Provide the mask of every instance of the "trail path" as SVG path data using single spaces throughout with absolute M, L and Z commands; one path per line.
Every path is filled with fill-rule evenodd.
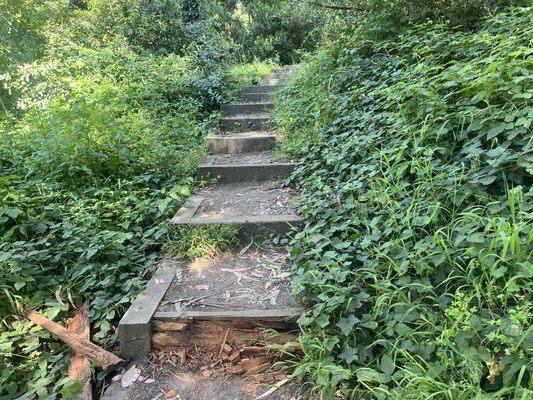
M 219 134 L 207 138 L 208 157 L 198 170 L 200 179 L 215 183 L 202 188 L 190 197 L 172 220 L 174 224 L 192 226 L 219 224 L 231 224 L 239 227 L 240 250 L 211 258 L 191 261 L 171 260 L 164 262 L 121 321 L 119 328 L 122 356 L 136 361 L 134 365 L 141 370 L 141 378 L 125 389 L 118 381 L 108 388 L 104 399 L 152 400 L 170 398 L 185 400 L 201 400 L 298 399 L 298 385 L 287 380 L 286 371 L 275 363 L 283 359 L 282 352 L 267 348 L 275 344 L 281 346 L 296 342 L 296 320 L 300 310 L 290 291 L 291 272 L 285 250 L 269 244 L 272 235 L 284 236 L 302 221 L 296 212 L 293 189 L 280 186 L 278 182 L 289 175 L 295 165 L 289 160 L 281 160 L 273 153 L 278 143 L 278 135 L 270 129 L 272 93 L 283 84 L 290 70 L 286 69 L 266 76 L 260 85 L 246 87 L 241 91 L 242 102 L 222 105 Z M 145 378 L 154 379 L 154 383 L 147 383 Z

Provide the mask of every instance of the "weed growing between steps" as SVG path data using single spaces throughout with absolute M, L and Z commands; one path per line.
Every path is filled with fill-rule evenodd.
M 271 73 L 280 68 L 280 66 L 273 62 L 263 62 L 258 60 L 254 60 L 254 61 L 248 64 L 238 65 L 233 67 L 229 70 L 229 74 L 231 78 L 235 80 L 239 87 L 241 87 L 259 84 L 262 77 Z
M 234 248 L 239 244 L 238 235 L 238 228 L 233 225 L 228 225 L 220 224 L 218 225 L 192 226 L 179 227 L 177 226 L 170 226 L 167 238 L 164 247 L 165 254 L 172 257 L 187 259 L 194 259 L 202 257 L 212 257 Z
M 344 36 L 313 57 L 280 95 L 276 112 L 285 140 L 285 152 L 303 158 L 291 179 L 303 193 L 300 209 L 308 225 L 293 241 L 292 258 L 299 266 L 293 293 L 304 296 L 310 307 L 301 317 L 303 358 L 295 374 L 309 376 L 328 399 L 335 397 L 361 399 L 524 399 L 532 395 L 533 318 L 531 298 L 533 254 L 533 171 L 531 123 L 533 116 L 532 91 L 533 67 L 531 61 L 533 9 L 526 7 L 491 17 L 476 31 L 469 32 L 431 23 L 414 27 L 395 38 L 374 42 L 364 30 Z

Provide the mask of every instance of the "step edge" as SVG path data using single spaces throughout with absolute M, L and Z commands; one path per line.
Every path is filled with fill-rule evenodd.
M 152 319 L 171 284 L 174 278 L 176 269 L 179 265 L 183 265 L 185 261 L 172 259 L 161 262 L 144 289 L 139 293 L 123 315 L 118 325 L 118 331 L 120 350 L 121 356 L 125 359 L 137 359 L 145 356 L 151 351 Z
M 235 135 L 224 135 L 210 136 L 206 137 L 206 140 L 254 140 L 259 139 L 272 138 L 276 139 L 280 137 L 280 135 L 266 134 L 262 135 L 251 136 Z
M 256 106 L 273 105 L 276 103 L 272 102 L 246 102 L 244 103 L 229 103 L 221 104 L 221 107 L 232 106 L 249 106 L 253 105 Z
M 230 164 L 232 165 L 225 164 L 203 163 L 198 166 L 198 169 L 205 168 L 233 169 L 250 168 L 250 167 L 259 168 L 276 167 L 295 166 L 297 163 L 289 163 L 275 162 L 277 163 L 259 164 Z
M 188 222 L 188 224 L 195 225 L 224 224 L 238 224 L 242 225 L 253 224 L 264 225 L 282 223 L 298 223 L 304 221 L 301 217 L 295 214 L 276 214 L 278 215 L 255 216 L 250 215 L 227 217 L 192 217 Z
M 189 318 L 215 320 L 228 319 L 271 319 L 275 320 L 279 318 L 292 318 L 301 314 L 306 309 L 303 307 L 291 307 L 282 309 L 264 310 L 255 309 L 245 310 L 211 311 L 207 311 L 157 312 L 153 313 L 152 321 L 183 320 L 188 320 Z
M 179 224 L 186 223 L 191 220 L 203 201 L 205 197 L 197 195 L 192 195 L 184 203 L 173 217 L 170 222 L 175 224 Z
M 193 217 L 195 216 L 188 217 L 188 212 L 186 216 L 179 215 L 181 208 L 176 215 L 172 218 L 171 223 L 178 225 L 199 225 L 222 224 L 237 224 L 242 225 L 257 224 L 261 225 L 283 223 L 299 223 L 303 221 L 302 217 L 296 214 L 287 214 L 265 215 L 260 216 L 254 215 L 229 216 L 219 217 Z M 198 207 L 204 198 L 202 197 L 198 205 Z
M 221 122 L 230 121 L 248 120 L 261 121 L 271 120 L 273 117 L 273 115 L 257 116 L 253 114 L 248 114 L 250 115 L 243 115 L 242 117 L 232 116 L 222 116 L 220 119 Z

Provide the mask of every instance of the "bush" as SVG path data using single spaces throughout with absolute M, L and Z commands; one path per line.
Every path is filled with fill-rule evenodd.
M 371 42 L 362 30 L 342 38 L 312 58 L 280 96 L 277 108 L 279 127 L 285 135 L 284 151 L 303 157 L 291 180 L 302 190 L 301 210 L 308 224 L 294 239 L 292 257 L 299 267 L 293 291 L 310 302 L 310 309 L 301 316 L 303 360 L 295 373 L 309 375 L 324 394 L 332 398 L 337 388 L 347 398 L 420 399 L 524 398 L 530 395 L 533 345 L 531 290 L 533 243 L 532 229 L 533 171 L 531 167 L 532 69 L 530 60 L 533 10 L 525 7 L 489 18 L 476 33 L 461 31 L 444 24 L 423 24 L 394 39 Z
M 248 17 L 241 38 L 237 41 L 242 44 L 246 59 L 250 60 L 256 57 L 260 59 L 271 59 L 276 60 L 283 64 L 290 64 L 297 63 L 303 52 L 314 51 L 321 37 L 323 15 L 319 10 L 300 1 L 290 0 L 278 1 L 252 0 L 244 2 L 244 9 Z
M 186 29 L 199 29 L 197 39 L 179 54 L 159 43 L 152 49 L 119 32 L 116 25 L 92 25 L 104 7 L 103 2 L 91 1 L 87 10 L 73 10 L 63 23 L 42 32 L 46 39 L 42 58 L 32 64 L 22 64 L 6 81 L 12 91 L 18 93 L 18 118 L 2 122 L 0 134 L 0 273 L 3 278 L 0 283 L 0 398 L 5 399 L 66 398 L 74 389 L 66 377 L 66 349 L 51 335 L 28 322 L 20 312 L 27 307 L 39 309 L 52 320 L 63 321 L 72 313 L 70 299 L 78 306 L 89 300 L 92 340 L 112 350 L 117 340 L 115 327 L 120 317 L 148 279 L 160 256 L 159 251 L 167 238 L 167 223 L 194 186 L 193 172 L 204 153 L 203 137 L 211 131 L 218 104 L 233 92 L 235 83 L 228 73 L 231 57 L 224 59 L 223 45 L 217 55 L 212 50 L 219 43 L 226 43 L 224 38 L 202 42 L 213 30 L 201 31 L 203 20 L 194 20 Z M 111 9 L 125 3 L 118 0 L 104 3 Z M 130 19 L 142 18 L 134 12 Z

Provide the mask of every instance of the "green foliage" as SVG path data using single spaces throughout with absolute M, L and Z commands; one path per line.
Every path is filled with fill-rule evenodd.
M 194 259 L 202 257 L 211 257 L 222 253 L 236 247 L 238 243 L 238 231 L 237 227 L 230 225 L 207 225 L 200 227 L 189 226 L 191 227 L 175 228 L 171 229 L 164 247 L 165 253 L 170 256 L 181 258 Z
M 66 10 L 65 3 L 51 0 L 0 0 L 0 118 L 11 109 L 12 95 L 7 89 L 5 83 L 15 71 L 18 64 L 31 62 L 41 56 L 46 39 L 44 32 L 47 25 L 52 21 L 60 18 Z
M 233 67 L 229 70 L 229 75 L 232 80 L 236 83 L 236 87 L 241 87 L 249 85 L 259 84 L 261 78 L 266 75 L 274 71 L 280 67 L 272 62 L 263 62 L 256 60 L 252 62 L 247 64 L 243 64 L 237 65 Z
M 278 60 L 282 64 L 292 64 L 298 62 L 302 53 L 314 50 L 320 40 L 324 19 L 321 10 L 297 0 L 272 1 L 268 0 L 249 0 L 243 2 L 246 14 L 244 31 L 238 41 L 243 47 L 243 51 L 247 59 L 252 59 L 256 56 L 260 59 L 271 59 Z
M 112 350 L 116 343 L 116 324 L 153 270 L 168 235 L 167 222 L 193 189 L 195 168 L 204 155 L 204 136 L 211 131 L 217 105 L 229 96 L 235 83 L 228 73 L 231 57 L 226 58 L 223 47 L 218 55 L 212 50 L 226 39 L 214 36 L 204 51 L 201 39 L 190 43 L 178 54 L 163 41 L 149 48 L 118 29 L 128 24 L 116 14 L 103 19 L 105 12 L 126 3 L 118 0 L 105 2 L 91 1 L 87 10 L 72 9 L 61 24 L 52 24 L 41 32 L 44 42 L 42 57 L 33 63 L 18 65 L 4 82 L 18 97 L 15 118 L 3 121 L 0 127 L 0 241 L 0 354 L 0 398 L 7 399 L 59 398 L 71 395 L 72 385 L 64 376 L 66 369 L 66 350 L 56 338 L 29 323 L 20 313 L 24 307 L 36 308 L 62 324 L 72 311 L 68 301 L 69 295 L 77 305 L 89 300 L 92 340 Z M 135 8 L 128 18 L 143 20 Z M 198 27 L 203 22 L 195 20 L 192 24 Z M 150 14 L 147 22 L 158 19 Z
M 351 0 L 346 3 L 355 11 L 376 17 L 376 18 L 393 26 L 406 26 L 415 23 L 424 22 L 429 19 L 435 22 L 447 22 L 453 26 L 461 26 L 467 28 L 471 28 L 477 26 L 482 21 L 483 17 L 499 11 L 513 5 L 527 5 L 527 1 L 519 0 L 389 0 L 385 1 L 379 0 Z
M 85 20 L 86 27 L 92 31 L 95 37 L 100 38 L 110 34 L 124 36 L 130 45 L 159 54 L 172 53 L 181 55 L 190 53 L 201 48 L 203 53 L 207 53 L 218 58 L 227 57 L 231 47 L 229 34 L 225 24 L 231 17 L 231 8 L 227 8 L 219 2 L 208 0 L 116 0 L 112 1 L 100 0 L 90 0 L 89 7 L 92 11 L 90 18 Z M 218 52 L 207 51 L 209 46 L 217 46 Z
M 308 226 L 294 238 L 292 256 L 298 267 L 294 291 L 309 301 L 310 309 L 300 317 L 304 357 L 295 374 L 310 376 L 328 399 L 336 393 L 347 398 L 406 399 L 465 399 L 527 398 L 531 396 L 533 343 L 531 291 L 533 257 L 532 96 L 533 66 L 531 61 L 533 9 L 526 7 L 491 17 L 475 32 L 460 31 L 442 23 L 418 25 L 396 38 L 383 41 L 369 41 L 365 26 L 354 34 L 343 37 L 313 57 L 278 98 L 279 127 L 285 135 L 284 151 L 303 158 L 292 179 L 302 192 L 301 210 Z

